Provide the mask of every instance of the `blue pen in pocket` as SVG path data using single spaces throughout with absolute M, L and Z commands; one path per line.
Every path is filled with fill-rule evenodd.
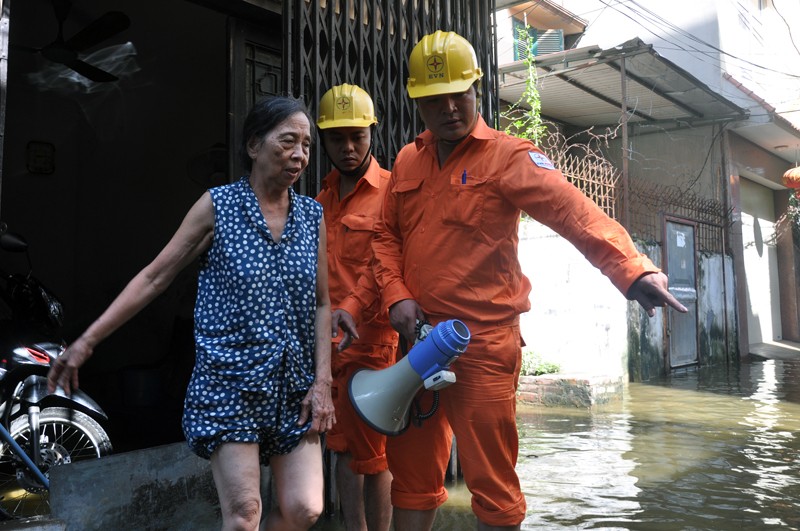
M 464 169 L 461 178 L 461 183 L 462 185 L 466 184 L 467 180 L 467 173 L 466 169 Z

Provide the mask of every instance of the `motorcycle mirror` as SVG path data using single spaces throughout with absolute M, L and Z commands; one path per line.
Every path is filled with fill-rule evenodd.
M 0 235 L 0 248 L 12 252 L 24 252 L 28 250 L 28 245 L 26 241 L 22 236 L 13 233 L 5 232 Z

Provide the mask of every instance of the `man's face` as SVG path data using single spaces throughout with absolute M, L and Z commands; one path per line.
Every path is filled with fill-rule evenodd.
M 366 158 L 370 148 L 371 140 L 371 132 L 369 127 L 341 127 L 322 130 L 322 138 L 326 152 L 331 161 L 340 171 L 351 172 L 356 170 Z
M 416 100 L 421 117 L 426 126 L 434 135 L 438 139 L 450 142 L 456 142 L 467 136 L 475 126 L 477 118 L 476 90 L 473 84 L 466 92 L 432 96 L 419 98 Z

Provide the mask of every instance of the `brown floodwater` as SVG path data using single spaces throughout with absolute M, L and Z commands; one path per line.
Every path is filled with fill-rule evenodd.
M 622 401 L 589 409 L 519 406 L 520 455 L 517 468 L 529 508 L 521 529 L 532 530 L 604 529 L 609 530 L 690 530 L 767 529 L 800 530 L 800 359 L 745 363 L 738 367 L 704 367 L 675 374 L 663 381 L 629 384 Z M 469 506 L 469 493 L 461 480 L 449 483 L 450 500 L 439 510 L 434 530 L 463 531 L 476 528 Z M 319 522 L 315 529 L 337 530 L 345 529 L 334 515 Z

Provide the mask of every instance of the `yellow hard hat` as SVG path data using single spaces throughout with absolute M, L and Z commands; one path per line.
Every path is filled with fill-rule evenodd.
M 325 129 L 343 127 L 367 127 L 378 123 L 374 110 L 373 102 L 368 93 L 358 86 L 347 84 L 343 84 L 332 87 L 322 97 L 319 105 L 317 125 L 320 129 Z
M 412 50 L 409 60 L 409 77 L 407 81 L 408 96 L 412 99 L 429 96 L 463 92 L 484 75 L 479 67 L 474 49 L 468 41 L 454 32 L 444 32 L 439 30 L 422 38 Z

